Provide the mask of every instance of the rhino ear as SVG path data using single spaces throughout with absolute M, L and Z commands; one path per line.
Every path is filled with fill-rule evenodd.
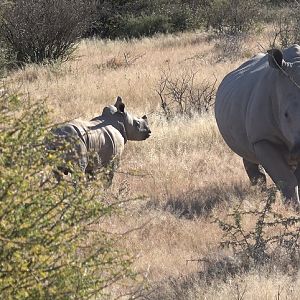
M 119 110 L 117 111 L 124 112 L 125 108 L 125 104 L 123 102 L 122 98 L 119 96 L 118 95 L 115 105 L 115 107 Z
M 268 55 L 268 59 L 269 65 L 270 67 L 278 69 L 282 69 L 285 63 L 283 59 L 283 54 L 281 50 L 277 49 L 272 49 L 267 51 Z

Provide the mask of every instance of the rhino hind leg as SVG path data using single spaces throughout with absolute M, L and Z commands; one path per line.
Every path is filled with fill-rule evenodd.
M 266 177 L 265 173 L 261 170 L 260 169 L 259 165 L 251 162 L 245 159 L 243 159 L 243 163 L 248 176 L 252 185 L 257 185 L 259 184 L 263 186 L 264 188 L 266 185 Z

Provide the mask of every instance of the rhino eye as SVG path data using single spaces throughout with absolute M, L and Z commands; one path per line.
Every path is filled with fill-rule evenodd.
M 288 118 L 289 116 L 288 112 L 285 112 L 284 114 L 285 118 Z

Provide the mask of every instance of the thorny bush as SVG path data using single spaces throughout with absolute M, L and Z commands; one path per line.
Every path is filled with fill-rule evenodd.
M 184 70 L 181 73 L 175 76 L 169 71 L 162 71 L 161 77 L 157 86 L 156 91 L 160 98 L 161 103 L 161 107 L 166 118 L 171 119 L 178 115 L 191 117 L 195 114 L 202 114 L 210 111 L 214 104 L 216 89 L 216 79 L 212 82 L 207 80 L 203 80 L 199 83 L 197 76 L 199 72 Z
M 262 207 L 251 210 L 245 210 L 238 206 L 230 213 L 226 216 L 230 219 L 227 222 L 216 217 L 214 221 L 220 226 L 224 234 L 222 243 L 222 247 L 228 247 L 232 248 L 235 255 L 250 264 L 259 265 L 265 265 L 269 264 L 278 266 L 286 270 L 291 269 L 298 270 L 300 263 L 300 216 L 291 214 L 285 217 L 281 214 L 273 211 L 273 205 L 275 201 L 276 193 L 276 188 L 269 190 L 266 201 Z M 245 218 L 250 218 L 255 221 L 254 226 L 247 228 L 244 222 Z

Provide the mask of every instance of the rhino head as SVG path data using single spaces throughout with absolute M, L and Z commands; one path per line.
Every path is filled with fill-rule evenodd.
M 275 75 L 273 82 L 275 97 L 274 96 L 275 101 L 276 117 L 279 128 L 285 140 L 290 153 L 291 160 L 300 161 L 300 61 L 286 62 L 283 58 L 283 53 L 277 49 L 268 50 L 268 56 L 269 66 L 274 69 Z
M 122 98 L 118 96 L 116 101 L 115 106 L 120 113 L 123 114 L 124 118 L 124 125 L 128 141 L 129 140 L 140 141 L 149 138 L 151 134 L 151 131 L 148 124 L 147 116 L 145 114 L 142 118 L 138 118 L 131 115 L 126 111 L 125 110 L 125 105 L 123 102 Z
M 130 113 L 125 110 L 125 105 L 123 102 L 122 97 L 118 96 L 115 104 L 104 108 L 103 113 L 102 111 L 102 116 L 109 116 L 116 121 L 119 125 L 121 124 L 125 135 L 127 140 L 139 141 L 144 140 L 150 137 L 151 133 L 146 114 L 141 119 L 131 115 Z

